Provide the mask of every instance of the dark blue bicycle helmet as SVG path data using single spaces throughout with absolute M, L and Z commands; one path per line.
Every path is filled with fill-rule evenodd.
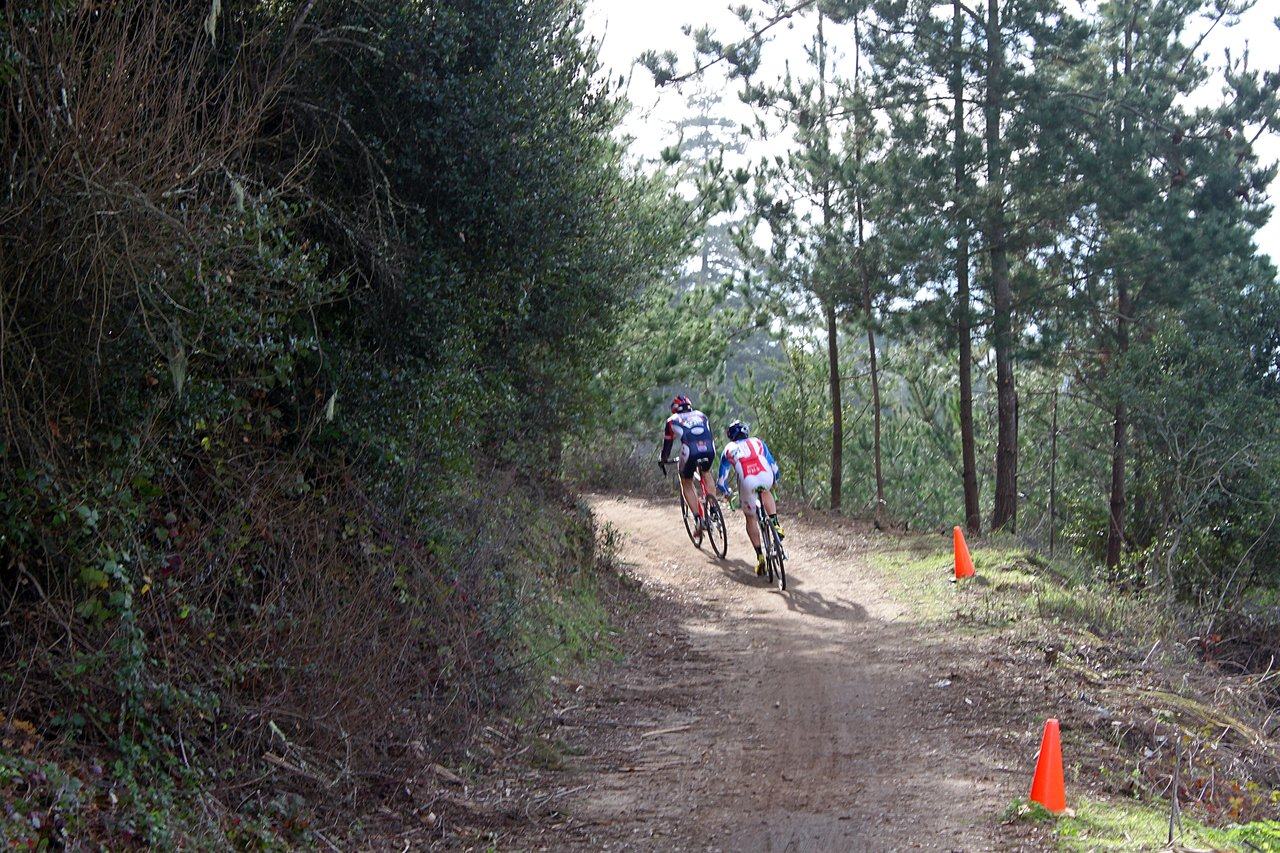
M 735 420 L 727 426 L 726 432 L 730 441 L 737 441 L 747 438 L 749 434 L 748 428 L 744 423 L 739 420 Z

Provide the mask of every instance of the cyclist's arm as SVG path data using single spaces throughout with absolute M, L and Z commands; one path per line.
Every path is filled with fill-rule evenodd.
M 780 469 L 767 444 L 761 439 L 761 444 L 764 450 L 765 457 L 772 470 L 775 478 L 779 477 Z
M 669 419 L 665 424 L 664 437 L 661 453 L 661 461 L 665 463 L 669 461 L 670 452 L 675 438 Z
M 724 494 L 728 494 L 727 481 L 728 475 L 732 465 L 727 451 L 721 456 L 721 461 L 717 477 L 717 488 L 720 493 Z

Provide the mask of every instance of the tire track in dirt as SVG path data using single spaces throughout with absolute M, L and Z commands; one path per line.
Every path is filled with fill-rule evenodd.
M 553 827 L 538 827 L 519 843 L 537 849 L 904 850 L 1011 850 L 1017 842 L 999 839 L 998 815 L 1020 789 L 1021 780 L 1001 775 L 996 751 L 967 733 L 949 708 L 955 700 L 933 685 L 959 654 L 938 625 L 915 622 L 909 609 L 894 600 L 868 558 L 877 535 L 837 518 L 787 522 L 790 590 L 781 593 L 754 576 L 752 553 L 738 514 L 732 515 L 728 559 L 723 562 L 690 546 L 674 505 L 640 499 L 597 496 L 590 499 L 598 519 L 623 533 L 621 559 L 670 619 L 651 623 L 642 653 L 600 672 L 600 683 L 583 685 L 574 703 L 559 716 L 572 759 L 564 789 L 574 792 L 557 806 L 568 818 Z

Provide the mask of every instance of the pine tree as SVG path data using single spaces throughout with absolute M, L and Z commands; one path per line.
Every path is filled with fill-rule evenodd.
M 840 178 L 850 155 L 840 144 L 840 135 L 833 118 L 839 109 L 838 87 L 830 66 L 829 19 L 820 11 L 816 16 L 814 35 L 806 50 L 809 74 L 799 78 L 789 73 L 776 87 L 745 86 L 744 99 L 781 115 L 784 128 L 794 133 L 795 145 L 788 155 L 761 163 L 749 202 L 757 218 L 768 225 L 771 243 L 768 251 L 752 251 L 749 233 L 743 247 L 767 270 L 766 276 L 815 306 L 825 335 L 828 391 L 831 405 L 831 446 L 829 476 L 829 506 L 841 509 L 844 460 L 842 380 L 840 372 L 840 324 L 843 312 L 841 298 L 852 269 L 845 239 L 849 231 L 848 206 L 840 196 Z M 779 133 L 760 119 L 757 133 Z
M 1249 74 L 1234 76 L 1234 96 L 1215 109 L 1188 110 L 1187 98 L 1208 79 L 1210 69 L 1197 53 L 1198 43 L 1183 41 L 1190 25 L 1205 15 L 1214 27 L 1238 12 L 1238 4 L 1188 0 L 1153 5 L 1139 0 L 1111 0 L 1101 5 L 1090 40 L 1089 61 L 1078 78 L 1079 114 L 1086 117 L 1079 168 L 1083 192 L 1075 221 L 1087 238 L 1078 244 L 1076 279 L 1082 282 L 1065 312 L 1083 336 L 1073 351 L 1098 355 L 1076 366 L 1111 421 L 1105 564 L 1114 571 L 1119 565 L 1126 537 L 1127 471 L 1131 446 L 1128 356 L 1134 345 L 1151 339 L 1167 313 L 1195 298 L 1195 290 L 1231 259 L 1252 256 L 1248 224 L 1270 173 L 1257 167 L 1244 134 L 1249 126 L 1265 125 L 1275 108 L 1275 95 L 1250 98 L 1249 91 L 1261 94 Z
M 700 90 L 690 95 L 687 101 L 690 113 L 675 124 L 677 141 L 668 151 L 668 158 L 677 158 L 686 168 L 702 175 L 713 168 L 723 172 L 727 163 L 741 162 L 745 156 L 745 144 L 740 132 L 739 124 L 725 115 L 722 96 L 712 91 Z M 697 262 L 680 278 L 681 289 L 724 282 L 734 277 L 741 265 L 741 258 L 733 237 L 734 231 L 742 225 L 742 217 L 722 212 L 704 225 L 697 237 Z
M 938 14 L 933 3 L 905 4 L 891 1 L 875 4 L 881 23 L 872 29 L 868 46 L 874 58 L 881 109 L 889 116 L 893 151 L 879 177 L 891 206 L 880 213 L 881 229 L 893 229 L 891 265 L 916 286 L 909 316 L 914 325 L 927 327 L 946 345 L 953 340 L 956 349 L 958 394 L 956 420 L 960 447 L 958 468 L 967 528 L 976 534 L 981 528 L 980 499 L 973 406 L 973 338 L 980 318 L 974 307 L 974 284 L 971 277 L 974 213 L 982 202 L 977 186 L 980 153 L 970 124 L 976 57 L 975 14 L 957 0 L 949 18 Z
M 970 276 L 971 227 L 966 196 L 970 195 L 970 176 L 966 158 L 967 140 L 965 109 L 965 20 L 961 0 L 953 0 L 950 38 L 948 49 L 951 54 L 951 73 L 948 81 L 951 98 L 953 194 L 951 204 L 954 226 L 956 298 L 954 310 L 956 337 L 958 344 L 959 423 L 962 449 L 962 474 L 966 527 L 973 535 L 981 532 L 981 516 L 973 417 L 972 346 L 972 318 Z

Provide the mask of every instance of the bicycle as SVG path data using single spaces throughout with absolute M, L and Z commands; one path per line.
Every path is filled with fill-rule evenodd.
M 786 576 L 785 563 L 787 556 L 774 523 L 765 512 L 761 501 L 757 498 L 755 510 L 761 537 L 762 550 L 766 558 L 766 578 L 771 585 L 777 579 L 781 591 L 786 591 Z M 740 491 L 737 495 L 730 493 L 729 498 L 731 505 L 741 506 Z M 757 489 L 758 494 L 763 489 Z
M 765 513 L 761 499 L 757 498 L 755 509 L 761 535 L 762 545 L 766 558 L 766 573 L 768 582 L 772 584 L 776 577 L 781 591 L 786 591 L 786 571 L 785 567 L 786 555 L 781 538 L 772 519 Z M 758 489 L 757 493 L 763 490 Z
M 702 496 L 703 522 L 701 526 L 711 544 L 713 553 L 723 560 L 727 553 L 727 531 L 724 517 L 714 496 L 708 488 L 702 472 L 694 469 L 695 490 L 701 490 Z M 701 550 L 703 541 L 697 536 L 699 522 L 685 498 L 680 477 L 676 477 L 676 487 L 680 503 L 682 518 L 687 535 L 694 546 Z M 666 465 L 679 465 L 677 461 L 659 462 L 659 466 L 666 477 Z

